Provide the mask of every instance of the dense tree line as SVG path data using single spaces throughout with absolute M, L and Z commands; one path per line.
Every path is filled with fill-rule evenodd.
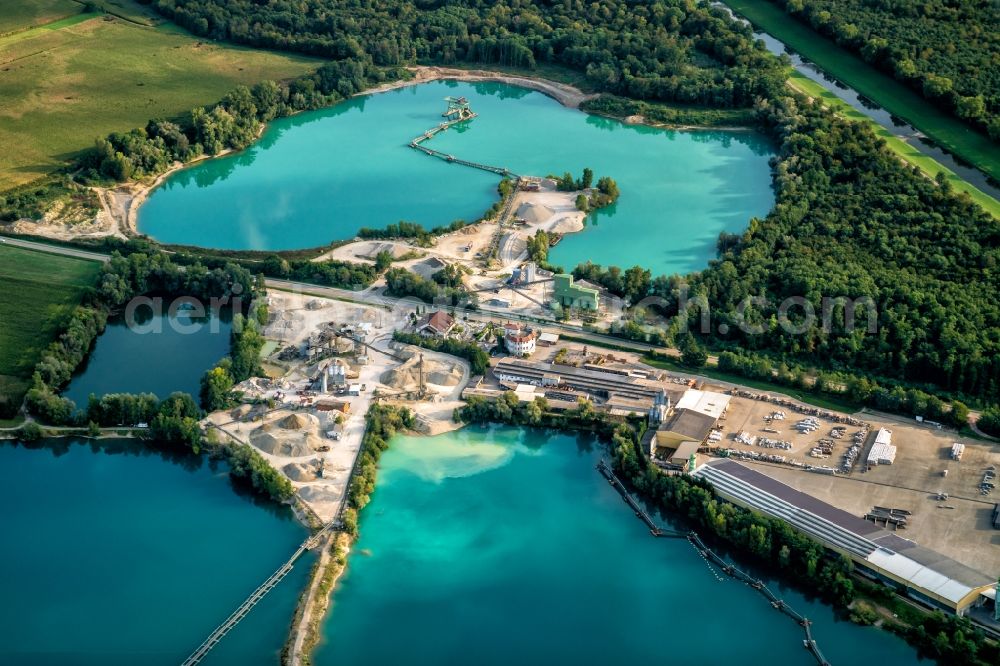
M 851 373 L 821 372 L 810 373 L 799 367 L 791 367 L 784 363 L 775 364 L 763 356 L 725 351 L 718 354 L 718 367 L 720 371 L 752 379 L 757 379 L 814 393 L 841 396 L 856 403 L 888 412 L 919 416 L 961 428 L 968 424 L 969 407 L 959 400 L 946 400 L 915 387 L 906 387 L 896 383 L 884 385 L 872 378 Z
M 530 69 L 547 62 L 583 71 L 592 85 L 606 91 L 643 99 L 655 99 L 720 107 L 749 107 L 758 96 L 767 96 L 782 87 L 785 77 L 780 64 L 755 41 L 751 29 L 730 19 L 724 12 L 690 0 L 661 0 L 649 3 L 612 0 L 591 3 L 569 2 L 528 3 L 521 0 L 455 0 L 450 2 L 381 0 L 359 3 L 342 0 L 156 0 L 157 11 L 197 34 L 262 47 L 290 50 L 336 59 L 364 59 L 381 66 L 397 66 L 414 62 L 495 64 Z
M 294 496 L 295 490 L 291 483 L 282 473 L 277 470 L 254 448 L 245 444 L 230 443 L 219 446 L 219 452 L 230 466 L 230 475 L 235 479 L 249 485 L 253 490 L 266 496 L 275 501 L 285 503 L 290 502 Z
M 429 230 L 417 223 L 402 221 L 390 224 L 384 228 L 375 228 L 363 227 L 358 231 L 357 236 L 363 239 L 380 239 L 413 238 L 418 239 L 418 245 L 429 245 L 431 237 L 460 230 L 469 224 L 464 220 L 458 219 L 447 225 L 440 225 Z
M 254 266 L 268 277 L 351 289 L 368 287 L 377 279 L 381 271 L 377 266 L 366 264 L 336 260 L 314 261 L 307 259 L 285 259 L 277 255 L 271 255 L 261 263 L 253 264 L 244 261 L 239 263 L 245 266 Z
M 600 265 L 589 261 L 573 269 L 572 274 L 575 279 L 587 280 L 603 287 L 616 296 L 627 299 L 634 305 L 652 292 L 653 280 L 650 270 L 636 265 L 624 271 L 614 265 L 604 270 Z
M 208 413 L 229 407 L 234 403 L 233 387 L 251 377 L 263 375 L 260 356 L 265 340 L 259 329 L 268 321 L 268 310 L 264 300 L 258 300 L 252 304 L 246 317 L 239 313 L 235 314 L 231 334 L 231 353 L 203 375 L 200 386 L 200 404 Z
M 424 336 L 417 333 L 408 333 L 401 331 L 395 331 L 392 337 L 395 341 L 417 346 L 463 358 L 470 362 L 470 372 L 475 375 L 483 375 L 489 368 L 490 355 L 474 342 L 450 338 Z
M 876 67 L 908 85 L 929 101 L 1000 141 L 1000 5 L 994 0 L 924 0 L 917 2 L 906 0 L 770 0 L 798 19 Z
M 732 109 L 681 107 L 661 104 L 626 98 L 608 94 L 602 94 L 597 97 L 584 102 L 579 108 L 589 113 L 622 119 L 640 115 L 648 123 L 671 126 L 726 127 L 749 126 L 753 120 L 751 108 Z
M 357 513 L 368 503 L 371 494 L 374 490 L 378 463 L 382 453 L 388 448 L 388 442 L 399 430 L 412 429 L 415 422 L 412 412 L 407 408 L 375 403 L 370 406 L 366 416 L 366 427 L 358 457 L 355 463 L 355 469 L 348 492 L 348 507 L 344 513 L 344 524 L 348 532 L 356 536 L 357 532 Z
M 329 105 L 387 79 L 399 78 L 400 71 L 373 67 L 367 58 L 339 60 L 322 65 L 314 73 L 297 78 L 286 85 L 264 80 L 252 87 L 239 86 L 211 108 L 195 107 L 182 122 L 159 119 L 152 120 L 144 127 L 98 139 L 94 148 L 82 157 L 76 165 L 78 181 L 87 182 L 107 180 L 120 181 L 161 174 L 176 161 L 186 162 L 200 155 L 216 155 L 227 149 L 242 150 L 256 139 L 265 122 L 297 112 Z
M 429 278 L 425 278 L 411 271 L 401 268 L 391 268 L 384 273 L 387 286 L 386 294 L 398 298 L 414 298 L 426 303 L 435 303 L 442 300 L 453 306 L 461 303 L 468 305 L 471 297 L 459 278 L 455 273 L 457 269 L 448 267 L 438 271 Z

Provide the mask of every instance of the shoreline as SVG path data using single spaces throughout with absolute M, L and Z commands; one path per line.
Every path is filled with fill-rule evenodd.
M 545 94 L 568 108 L 578 108 L 583 103 L 600 95 L 596 93 L 585 93 L 574 86 L 539 77 L 532 77 L 508 74 L 491 70 L 475 69 L 469 70 L 436 66 L 412 66 L 405 69 L 414 74 L 414 78 L 386 83 L 355 94 L 354 97 L 376 94 L 441 80 L 449 80 L 475 82 L 491 82 L 504 83 L 533 90 Z
M 306 588 L 302 591 L 290 624 L 289 633 L 282 651 L 280 660 L 281 666 L 302 666 L 311 663 L 311 657 L 321 638 L 321 631 L 332 601 L 337 584 L 347 567 L 347 559 L 353 548 L 354 542 L 345 532 L 333 532 L 320 543 L 320 554 L 310 573 L 310 578 Z
M 110 188 L 96 187 L 90 188 L 97 193 L 100 200 L 103 213 L 110 217 L 119 232 L 126 238 L 132 238 L 142 235 L 138 229 L 138 210 L 146 201 L 152 192 L 174 173 L 207 160 L 228 156 L 241 151 L 230 148 L 213 155 L 202 154 L 187 162 L 175 161 L 163 172 L 150 181 L 134 181 L 120 184 Z M 268 127 L 268 123 L 262 123 L 254 140 L 247 148 L 259 141 Z
M 569 108 L 577 108 L 585 101 L 596 98 L 598 94 L 587 94 L 572 86 L 544 79 L 509 75 L 488 70 L 465 70 L 428 66 L 414 66 L 406 69 L 415 75 L 412 79 L 395 81 L 373 87 L 352 95 L 350 99 L 382 93 L 439 80 L 456 80 L 476 82 L 498 82 L 523 87 L 543 93 Z M 215 155 L 203 154 L 187 162 L 175 162 L 166 170 L 151 181 L 132 181 L 110 188 L 96 187 L 92 188 L 98 195 L 103 213 L 113 222 L 114 231 L 107 235 L 120 234 L 127 238 L 143 235 L 138 229 L 138 211 L 155 189 L 174 173 L 209 159 L 224 157 L 240 151 L 226 149 Z M 254 142 L 260 141 L 269 124 L 263 122 Z
M 17 233 L 26 233 L 66 241 L 92 237 L 115 236 L 126 239 L 142 236 L 138 228 L 138 211 L 154 190 L 173 174 L 206 160 L 227 156 L 241 151 L 226 149 L 215 155 L 202 154 L 187 162 L 175 162 L 166 170 L 151 179 L 129 181 L 112 187 L 90 187 L 98 196 L 101 210 L 85 224 L 78 225 L 44 218 L 38 221 L 23 219 L 13 222 L 9 228 Z M 419 65 L 405 68 L 412 74 L 412 78 L 384 83 L 354 94 L 349 99 L 373 95 L 440 80 L 505 83 L 542 93 L 568 108 L 577 109 L 585 102 L 599 97 L 600 93 L 585 93 L 574 86 L 544 78 L 510 74 L 486 69 L 465 69 Z M 652 122 L 642 116 L 621 117 L 587 111 L 590 115 L 617 120 L 627 125 L 642 125 L 655 128 L 679 131 L 754 131 L 747 127 L 713 127 L 693 125 L 674 125 Z M 255 139 L 247 148 L 258 142 L 270 124 L 262 123 Z M 338 103 L 323 108 L 331 108 Z

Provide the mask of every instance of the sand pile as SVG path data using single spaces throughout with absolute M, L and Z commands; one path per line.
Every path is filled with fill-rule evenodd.
M 381 375 L 380 382 L 387 386 L 401 390 L 414 389 L 419 386 L 419 356 L 414 353 L 411 348 L 406 351 L 409 358 L 403 365 L 389 370 Z M 444 386 L 455 386 L 460 383 L 464 375 L 462 366 L 458 363 L 453 363 L 425 357 L 424 362 L 424 379 L 428 383 Z
M 382 252 L 388 252 L 394 259 L 398 259 L 409 251 L 406 247 L 392 243 L 382 242 L 374 242 L 360 248 L 357 256 L 367 259 L 375 260 L 378 254 Z
M 330 443 L 317 434 L 318 430 L 318 421 L 311 415 L 291 414 L 276 421 L 262 425 L 252 431 L 249 438 L 251 443 L 262 451 L 273 455 L 289 457 L 299 457 L 313 454 L 319 448 Z
M 584 227 L 583 214 L 577 214 L 573 215 L 566 215 L 560 218 L 550 229 L 550 233 L 559 233 L 563 234 L 581 231 Z
M 310 424 L 309 420 L 304 416 L 299 414 L 291 414 L 277 421 L 276 425 L 281 428 L 287 430 L 301 430 L 309 426 Z
M 553 216 L 554 211 L 544 205 L 531 202 L 526 202 L 519 207 L 517 215 L 529 223 L 536 224 L 549 220 Z
M 322 486 L 312 485 L 303 488 L 298 492 L 301 499 L 308 502 L 335 502 L 340 500 L 340 495 L 333 486 Z
M 315 481 L 318 477 L 316 465 L 317 460 L 312 460 L 307 463 L 290 463 L 281 469 L 289 479 L 296 482 L 304 482 Z

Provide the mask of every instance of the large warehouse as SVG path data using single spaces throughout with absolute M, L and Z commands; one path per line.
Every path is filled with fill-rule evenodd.
M 850 557 L 858 572 L 896 588 L 911 598 L 925 605 L 963 615 L 971 607 L 993 602 L 996 580 L 941 554 L 916 544 L 874 524 L 792 488 L 768 476 L 739 463 L 725 459 L 711 461 L 698 468 L 693 475 L 711 482 L 718 494 L 727 500 L 782 520 L 834 551 Z

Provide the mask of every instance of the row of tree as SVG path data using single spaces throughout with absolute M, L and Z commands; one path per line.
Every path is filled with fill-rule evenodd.
M 412 412 L 404 407 L 376 403 L 371 405 L 366 415 L 366 426 L 348 493 L 348 506 L 344 513 L 343 520 L 346 529 L 353 537 L 357 535 L 357 514 L 368 502 L 375 487 L 378 462 L 382 454 L 388 447 L 388 442 L 398 431 L 413 428 L 415 421 Z
M 874 379 L 849 373 L 821 372 L 810 373 L 799 367 L 791 367 L 783 363 L 774 364 L 764 356 L 725 351 L 718 354 L 718 367 L 720 371 L 752 379 L 757 379 L 819 394 L 839 396 L 856 403 L 888 412 L 919 416 L 961 428 L 968 425 L 969 407 L 959 400 L 946 400 L 915 387 L 906 387 L 894 382 L 884 386 Z
M 251 377 L 263 375 L 260 357 L 265 341 L 259 329 L 268 321 L 268 309 L 264 300 L 257 300 L 250 307 L 247 318 L 240 313 L 235 313 L 231 335 L 231 346 L 230 355 L 222 360 L 202 376 L 200 387 L 200 401 L 202 408 L 209 412 L 231 407 L 234 401 L 233 389 L 235 385 Z
M 898 0 L 770 0 L 797 19 L 859 56 L 867 62 L 906 84 L 931 102 L 1000 142 L 1000 72 L 997 63 L 1000 52 L 1000 5 L 993 0 L 925 0 L 918 2 Z
M 785 76 L 781 64 L 764 50 L 748 27 L 731 20 L 722 10 L 688 0 L 659 0 L 649 3 L 609 0 L 594 3 L 564 2 L 529 3 L 518 0 L 459 0 L 443 3 L 408 0 L 358 3 L 347 0 L 280 0 L 263 3 L 252 0 L 157 0 L 153 6 L 162 14 L 198 34 L 258 46 L 298 51 L 335 59 L 369 59 L 377 65 L 396 66 L 413 62 L 498 64 L 530 70 L 540 64 L 557 64 L 583 72 L 593 87 L 642 99 L 656 99 L 718 107 L 749 107 L 756 97 L 770 95 L 782 87 Z
M 412 238 L 418 239 L 418 244 L 426 244 L 420 242 L 423 238 L 428 240 L 433 236 L 458 231 L 469 224 L 464 220 L 458 219 L 447 225 L 441 225 L 428 230 L 420 224 L 404 221 L 389 224 L 384 228 L 375 228 L 363 227 L 358 231 L 357 236 L 363 239 L 379 239 Z

